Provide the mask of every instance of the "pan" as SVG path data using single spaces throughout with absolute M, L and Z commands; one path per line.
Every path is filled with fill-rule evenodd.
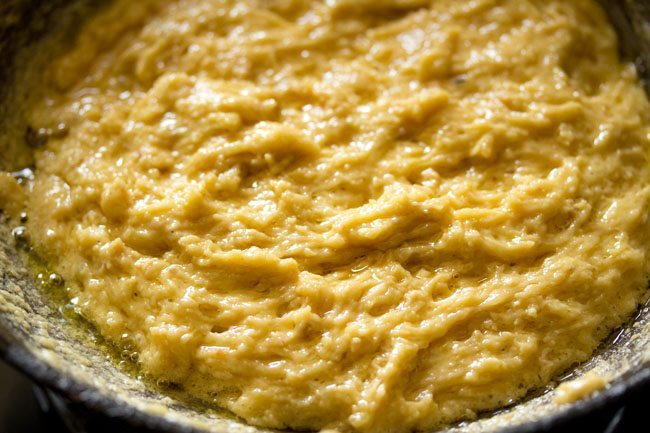
M 230 414 L 202 406 L 173 389 L 161 387 L 141 377 L 128 360 L 120 360 L 87 323 L 70 312 L 63 298 L 43 289 L 25 259 L 27 246 L 5 215 L 0 214 L 0 354 L 6 361 L 61 398 L 77 412 L 96 420 L 93 431 L 120 431 L 126 425 L 141 431 L 185 433 L 228 432 L 265 432 L 269 430 L 249 426 Z M 627 400 L 650 393 L 650 306 L 646 303 L 624 327 L 614 332 L 589 362 L 575 367 L 546 388 L 533 393 L 523 400 L 499 411 L 482 414 L 476 420 L 463 422 L 448 428 L 448 432 L 521 432 L 528 433 L 572 430 L 603 414 L 614 417 Z M 30 97 L 30 88 L 17 84 L 26 78 L 17 66 L 51 48 L 55 38 L 72 38 L 84 19 L 106 3 L 102 0 L 3 0 L 0 4 L 0 170 L 15 171 L 31 166 L 30 155 L 24 139 L 24 125 L 19 101 Z M 621 55 L 634 63 L 646 88 L 650 75 L 650 1 L 601 0 L 602 4 L 618 33 Z M 571 404 L 557 405 L 553 400 L 556 385 L 564 380 L 579 378 L 590 370 L 613 378 L 607 388 L 591 396 Z

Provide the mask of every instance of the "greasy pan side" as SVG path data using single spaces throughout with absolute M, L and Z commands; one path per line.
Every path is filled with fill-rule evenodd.
M 115 431 L 118 426 L 128 424 L 146 431 L 189 433 L 237 431 L 260 432 L 267 430 L 250 427 L 237 420 L 214 411 L 197 413 L 191 404 L 153 390 L 132 375 L 124 372 L 105 351 L 89 327 L 68 321 L 60 312 L 58 306 L 44 295 L 30 277 L 11 237 L 11 227 L 0 213 L 0 353 L 4 359 L 39 383 L 66 397 L 80 410 L 107 415 L 103 422 L 102 431 Z M 629 397 L 650 388 L 650 309 L 646 305 L 621 333 L 617 334 L 596 358 L 576 371 L 575 377 L 592 369 L 616 377 L 610 387 L 594 396 L 570 405 L 558 407 L 552 403 L 552 391 L 473 422 L 462 423 L 448 430 L 455 432 L 550 432 L 577 426 L 584 417 L 614 411 Z M 47 49 L 47 37 L 51 32 L 72 34 L 87 10 L 100 6 L 103 0 L 3 0 L 0 4 L 0 170 L 17 169 L 30 164 L 28 152 L 18 152 L 17 160 L 8 161 L 5 156 L 10 149 L 23 146 L 21 133 L 24 129 L 18 101 L 31 97 L 28 89 L 26 94 L 17 94 L 15 84 L 27 78 L 15 73 L 14 64 L 31 57 L 40 49 Z M 619 33 L 623 54 L 635 60 L 642 78 L 647 79 L 650 56 L 650 1 L 602 0 Z

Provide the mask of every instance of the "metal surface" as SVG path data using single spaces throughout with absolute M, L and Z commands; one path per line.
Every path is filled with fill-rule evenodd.
M 227 432 L 263 432 L 268 430 L 254 428 L 219 412 L 204 410 L 178 396 L 155 389 L 117 365 L 88 325 L 70 321 L 55 302 L 36 286 L 25 266 L 12 237 L 10 224 L 0 214 L 0 352 L 7 361 L 44 386 L 57 392 L 79 410 L 104 415 L 105 425 L 116 432 L 125 422 L 142 430 L 180 433 Z M 546 432 L 575 428 L 584 418 L 608 410 L 615 414 L 627 398 L 650 388 L 650 309 L 644 308 L 627 327 L 609 341 L 591 362 L 575 370 L 572 378 L 592 369 L 615 377 L 610 387 L 594 396 L 570 405 L 558 407 L 552 401 L 552 390 L 506 409 L 450 428 L 449 432 Z M 3 0 L 0 5 L 0 169 L 16 169 L 29 165 L 29 153 L 23 150 L 14 160 L 7 160 L 8 149 L 24 149 L 24 121 L 20 112 L 20 101 L 29 95 L 29 88 L 19 84 L 26 75 L 16 72 L 17 59 L 37 59 L 38 53 L 51 49 L 54 34 L 70 37 L 87 11 L 101 5 L 100 0 Z M 647 78 L 650 41 L 648 2 L 602 0 L 620 34 L 622 52 L 635 61 L 643 79 Z M 19 89 L 26 89 L 27 94 L 20 94 Z

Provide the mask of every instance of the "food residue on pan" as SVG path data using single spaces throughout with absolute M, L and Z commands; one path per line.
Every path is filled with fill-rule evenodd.
M 596 373 L 592 371 L 587 373 L 581 377 L 560 384 L 557 388 L 556 394 L 554 398 L 554 403 L 562 404 L 571 403 L 584 398 L 606 387 L 608 380 L 605 376 Z

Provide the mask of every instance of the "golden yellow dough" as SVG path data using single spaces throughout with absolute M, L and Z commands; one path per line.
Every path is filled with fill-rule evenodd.
M 632 67 L 618 60 L 616 36 L 594 0 L 531 0 L 211 0 L 143 1 L 119 0 L 87 23 L 69 52 L 46 69 L 45 96 L 33 110 L 33 128 L 54 128 L 62 121 L 70 132 L 54 136 L 36 153 L 37 176 L 29 202 L 29 230 L 37 251 L 65 278 L 80 309 L 110 341 L 136 347 L 142 368 L 156 378 L 180 384 L 190 393 L 227 408 L 253 424 L 267 427 L 368 432 L 403 432 L 433 428 L 516 400 L 577 362 L 586 360 L 604 337 L 633 313 L 645 292 L 648 269 L 650 174 L 650 107 Z
M 557 388 L 556 394 L 554 398 L 554 402 L 560 404 L 565 404 L 574 402 L 594 393 L 597 392 L 606 387 L 607 383 L 607 378 L 597 374 L 592 371 L 587 373 L 580 378 L 561 383 Z

